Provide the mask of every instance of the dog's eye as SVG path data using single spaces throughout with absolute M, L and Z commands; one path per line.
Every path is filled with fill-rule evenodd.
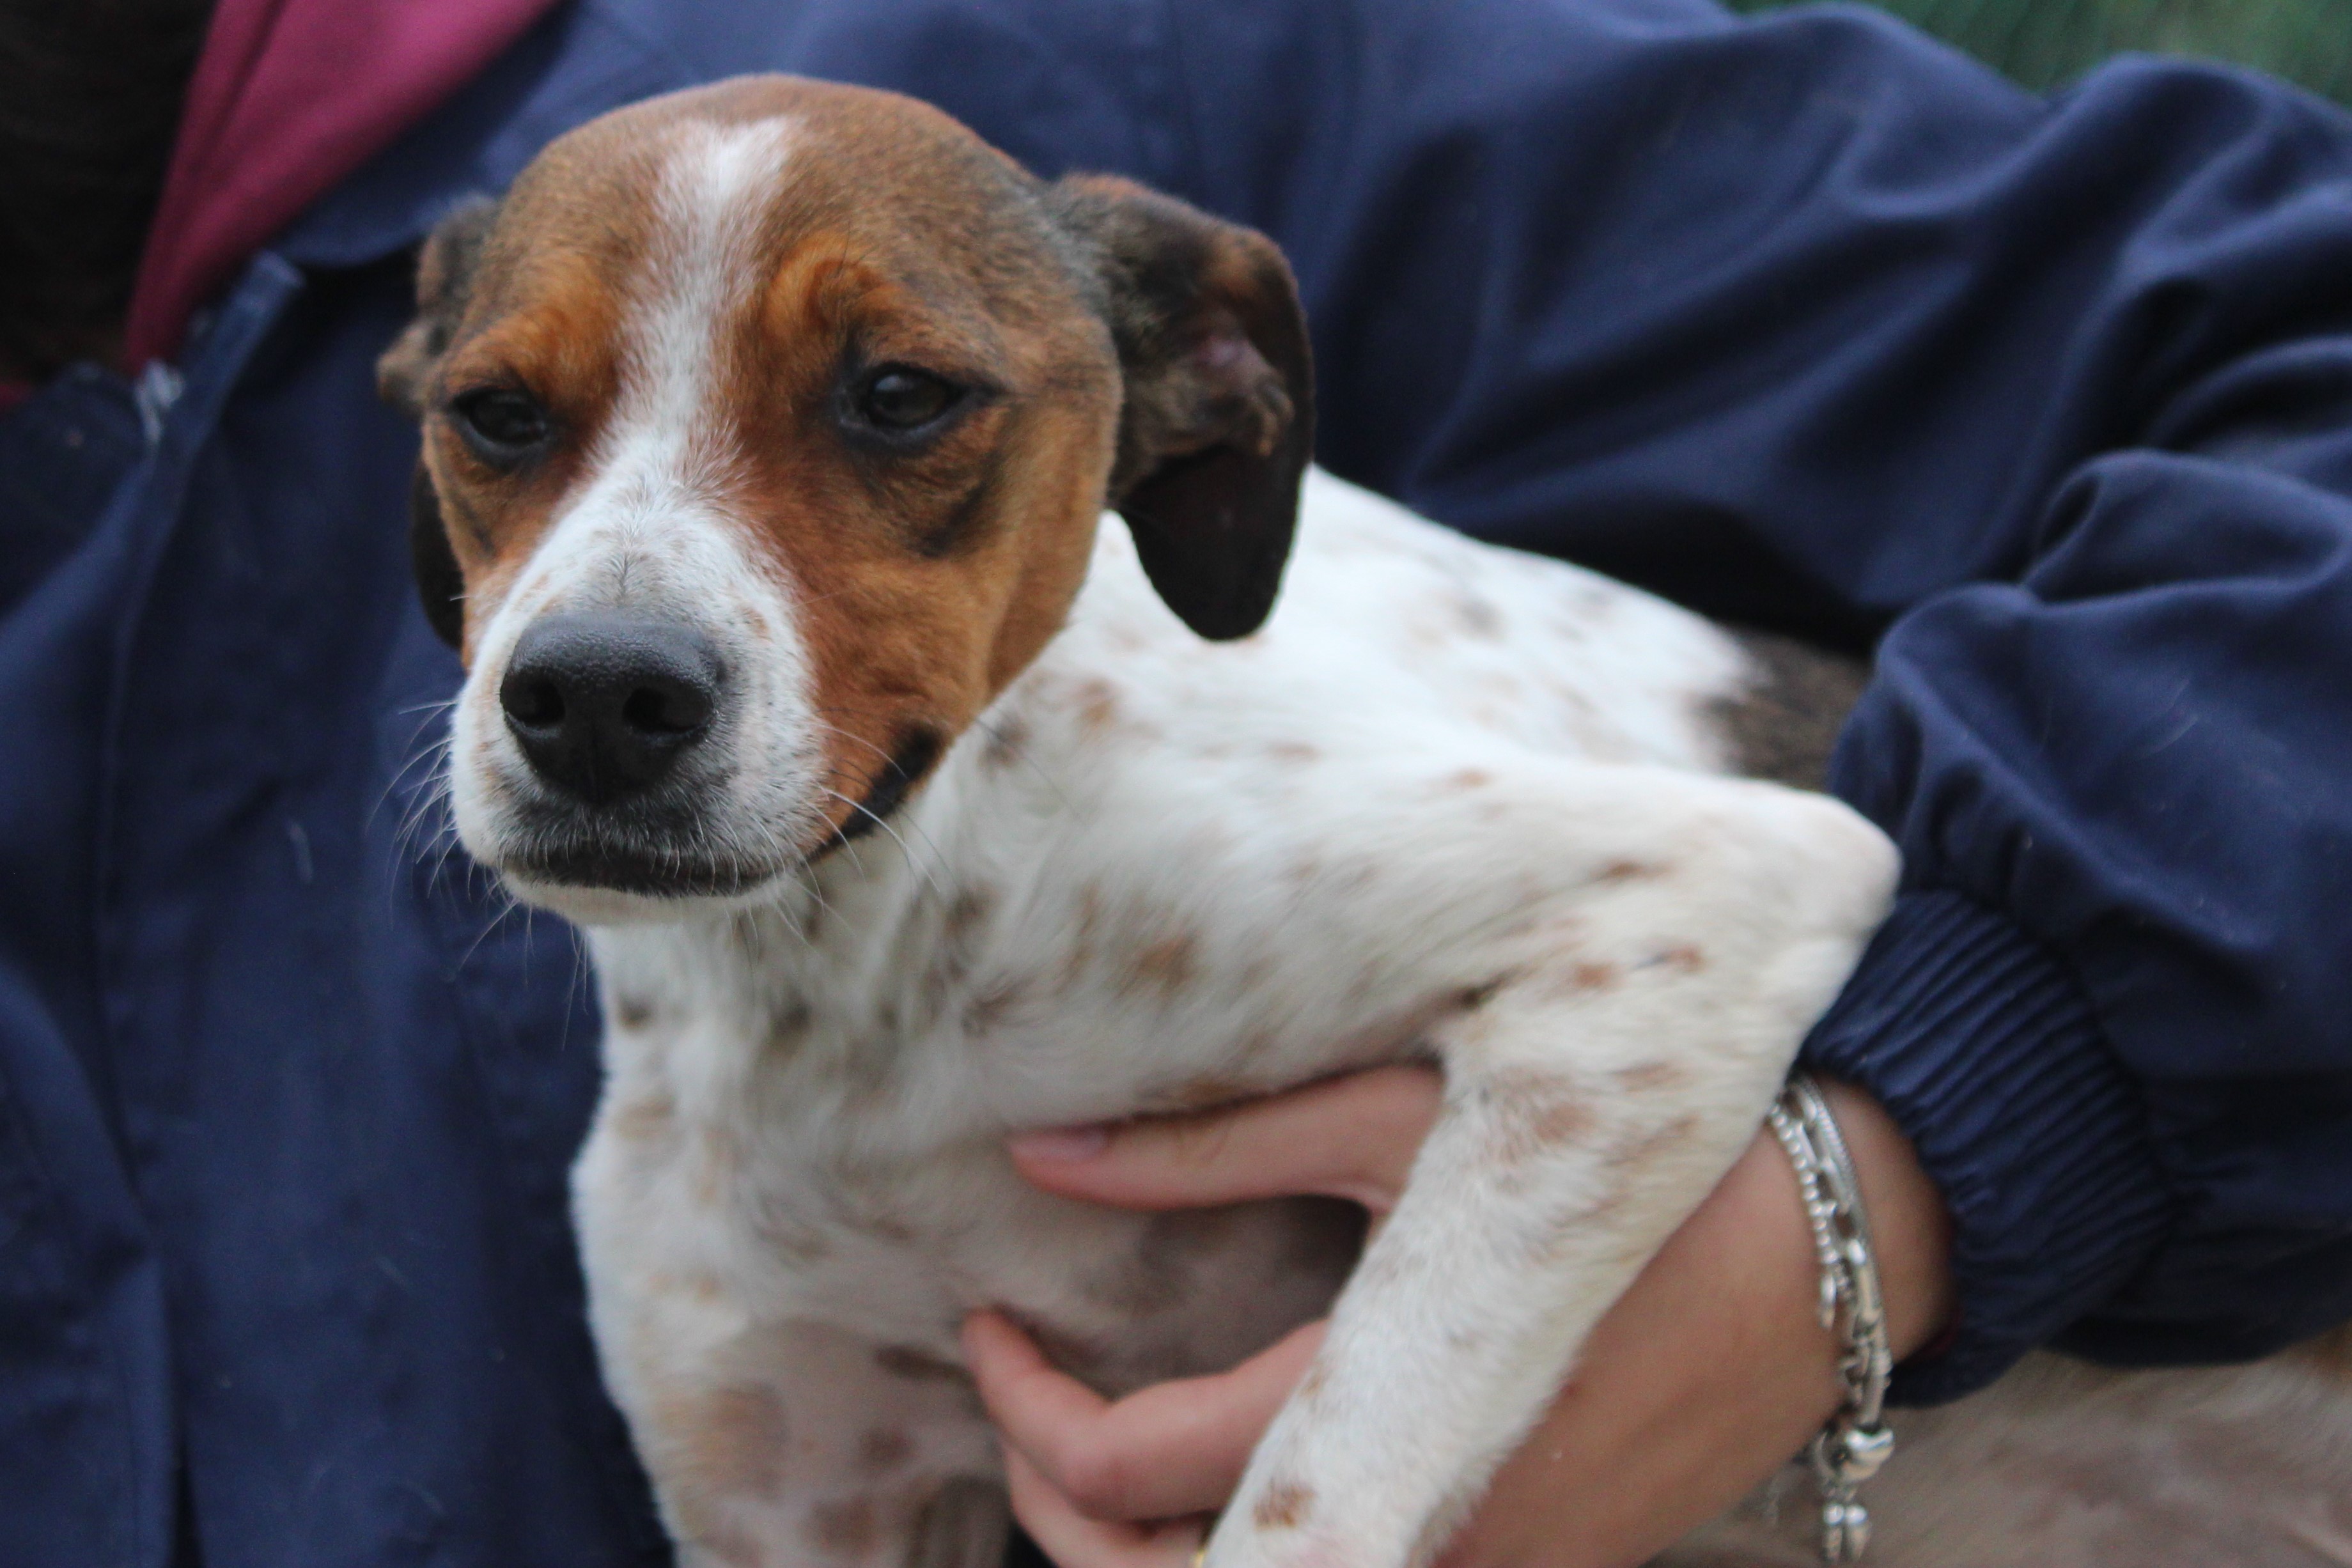
M 529 393 L 508 388 L 492 388 L 464 394 L 451 405 L 459 432 L 477 455 L 496 465 L 520 461 L 545 443 L 551 434 L 551 423 L 546 410 Z
M 902 366 L 889 366 L 878 371 L 867 380 L 857 400 L 858 413 L 867 423 L 886 432 L 897 434 L 911 433 L 938 420 L 961 402 L 964 390 L 932 373 Z

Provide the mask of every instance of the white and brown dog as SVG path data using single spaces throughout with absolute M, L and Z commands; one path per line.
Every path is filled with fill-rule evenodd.
M 424 419 L 416 557 L 436 624 L 467 655 L 448 777 L 457 831 L 519 895 L 588 926 L 607 1019 L 608 1088 L 575 1186 L 604 1365 L 690 1563 L 992 1564 L 1005 1530 L 994 1447 L 958 1365 L 958 1322 L 976 1305 L 1002 1306 L 1100 1390 L 1226 1366 L 1339 1301 L 1319 1359 L 1258 1450 L 1210 1549 L 1212 1563 L 1400 1568 L 1425 1558 L 1556 1387 L 1590 1326 L 1752 1136 L 1805 1029 L 1832 997 L 1887 903 L 1895 858 L 1879 832 L 1824 796 L 1741 779 L 1773 671 L 1723 630 L 1587 572 L 1469 543 L 1308 468 L 1311 392 L 1306 335 L 1287 268 L 1265 239 L 1117 180 L 1036 181 L 937 111 L 889 94 L 760 78 L 658 99 L 600 120 L 548 148 L 499 205 L 460 213 L 427 247 L 419 320 L 384 361 L 385 388 Z M 1318 1199 L 1150 1218 L 1057 1201 L 1015 1177 L 1008 1131 L 1199 1106 L 1400 1058 L 1440 1064 L 1445 1102 L 1401 1207 L 1357 1263 L 1360 1221 Z

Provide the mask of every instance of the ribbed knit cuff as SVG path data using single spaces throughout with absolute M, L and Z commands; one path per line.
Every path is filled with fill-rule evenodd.
M 1890 1398 L 1913 1405 L 1946 1402 L 1979 1389 L 2103 1303 L 2156 1250 L 2175 1210 L 2157 1160 L 2138 1090 L 2102 1036 L 2083 988 L 2050 952 L 2007 916 L 1955 892 L 1927 891 L 1902 895 L 1841 996 L 1804 1044 L 1803 1062 L 1871 1092 L 1909 1137 L 1947 1201 L 1953 1222 L 1957 1320 L 1942 1341 L 1898 1368 Z

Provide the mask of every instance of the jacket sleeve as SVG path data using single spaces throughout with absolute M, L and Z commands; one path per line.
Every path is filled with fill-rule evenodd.
M 1746 24 L 1684 0 L 1341 0 L 1286 6 L 1202 0 L 1178 10 L 1162 69 L 1181 82 L 1181 144 L 1158 176 L 1276 235 L 1295 260 L 1317 329 L 1326 464 L 1486 538 L 1576 558 L 1722 616 L 1876 650 L 1876 676 L 1842 740 L 1832 786 L 1900 841 L 1906 873 L 1899 905 L 1806 1052 L 1876 1092 L 1909 1131 L 1957 1218 L 1957 1333 L 1904 1371 L 1898 1393 L 1916 1402 L 1968 1393 L 2040 1343 L 2131 1364 L 2252 1357 L 2352 1314 L 2352 120 L 2277 82 L 2212 68 L 2126 60 L 2045 101 L 1871 13 L 1827 8 Z

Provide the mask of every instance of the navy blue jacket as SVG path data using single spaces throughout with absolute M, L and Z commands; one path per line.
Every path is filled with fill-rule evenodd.
M 1899 908 L 1808 1051 L 1874 1089 L 1911 1132 L 1956 1211 L 1963 1309 L 1955 1341 L 1906 1375 L 1915 1397 L 1964 1392 L 2036 1342 L 2137 1364 L 2250 1356 L 2352 1314 L 2352 120 L 2273 82 L 2217 69 L 2126 62 L 2047 102 L 1859 10 L 1740 23 L 1689 0 L 581 0 L 295 225 L 210 313 L 173 378 L 71 373 L 0 423 L 0 1557 L 14 1568 L 396 1564 L 575 1568 L 659 1559 L 664 1548 L 584 1332 L 563 1184 L 594 1091 L 596 1020 L 570 934 L 502 908 L 421 791 L 457 667 L 425 627 L 404 571 L 403 498 L 414 434 L 370 396 L 370 363 L 405 316 L 409 247 L 461 193 L 500 187 L 551 135 L 624 100 L 755 68 L 830 74 L 929 96 L 1036 168 L 1123 171 L 1269 231 L 1293 256 L 1316 329 L 1326 464 L 1485 537 L 1572 556 L 1722 615 L 1878 651 L 1878 674 L 1837 756 L 1835 787 L 1901 840 L 1907 876 Z

